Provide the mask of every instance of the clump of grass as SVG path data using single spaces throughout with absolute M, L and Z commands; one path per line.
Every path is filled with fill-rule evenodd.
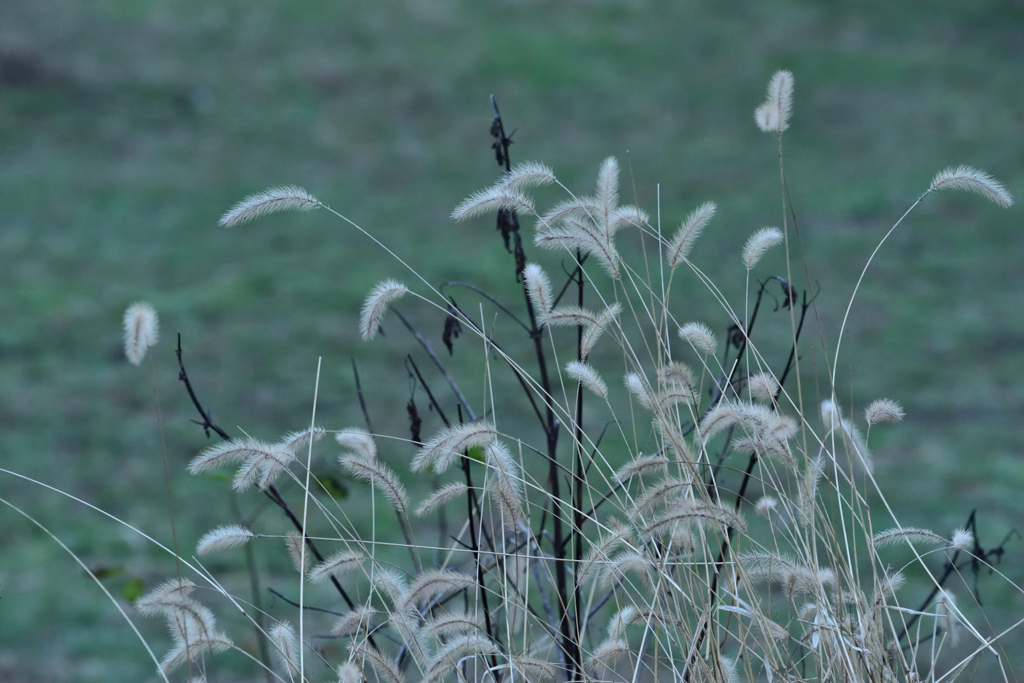
M 200 404 L 182 364 L 179 372 L 206 427 L 225 439 L 192 459 L 192 474 L 237 465 L 233 486 L 242 493 L 267 496 L 295 529 L 283 538 L 238 524 L 219 526 L 199 540 L 198 555 L 252 550 L 289 555 L 300 599 L 273 627 L 201 567 L 180 563 L 253 625 L 264 648 L 253 662 L 277 680 L 318 680 L 325 664 L 339 681 L 614 681 L 858 680 L 889 681 L 954 680 L 979 656 L 1002 662 L 996 640 L 977 629 L 957 605 L 951 578 L 986 566 L 1003 548 L 982 548 L 970 524 L 945 536 L 901 525 L 892 515 L 872 468 L 869 429 L 904 419 L 896 401 L 877 400 L 865 409 L 866 436 L 841 404 L 835 375 L 842 331 L 814 402 L 799 363 L 808 311 L 815 306 L 810 272 L 802 285 L 792 278 L 790 234 L 798 235 L 793 209 L 784 198 L 781 225 L 755 231 L 744 247 L 735 273 L 746 285 L 741 309 L 735 308 L 691 258 L 694 245 L 718 210 L 709 200 L 693 211 L 670 238 L 638 207 L 619 204 L 620 165 L 612 156 L 600 165 L 593 195 L 572 194 L 542 163 L 511 165 L 503 123 L 495 104 L 494 145 L 503 173 L 495 185 L 473 194 L 451 214 L 459 222 L 494 215 L 515 259 L 508 277 L 520 284 L 517 304 L 474 287 L 494 313 L 470 314 L 437 287 L 421 298 L 390 277 L 369 292 L 358 327 L 363 340 L 374 339 L 390 309 L 438 374 L 429 381 L 412 359 L 409 373 L 431 402 L 427 425 L 411 401 L 409 438 L 378 434 L 369 426 L 310 427 L 268 443 L 248 436 L 233 441 Z M 215 627 L 213 612 L 191 597 L 197 585 L 180 576 L 137 602 L 140 612 L 168 617 L 174 643 L 161 664 L 161 675 L 188 661 L 204 674 L 208 656 L 236 645 Z M 477 336 L 486 354 L 483 377 L 457 378 L 398 307 L 411 301 L 443 312 L 449 349 L 455 329 Z M 336 472 L 369 486 L 371 529 L 356 526 L 311 466 L 318 439 L 334 433 Z M 775 136 L 784 196 L 783 136 L 793 115 L 794 75 L 780 70 L 754 115 L 758 128 Z M 220 224 L 233 227 L 274 211 L 327 208 L 302 189 L 288 187 L 251 195 L 225 214 Z M 1007 207 L 1013 202 L 1003 187 L 981 171 L 959 166 L 939 173 L 913 206 L 937 189 L 967 190 Z M 695 291 L 707 293 L 720 306 L 720 321 L 687 321 L 685 301 Z M 533 243 L 563 263 L 560 271 L 529 260 L 520 233 L 520 220 L 535 220 Z M 765 325 L 779 328 L 792 342 L 787 355 L 769 358 L 756 342 Z M 784 247 L 787 273 L 750 281 L 773 247 Z M 904 572 L 927 574 L 933 592 L 922 601 L 904 595 Z M 517 386 L 535 425 L 508 418 L 509 386 Z M 145 324 L 127 321 L 129 359 L 146 351 Z M 543 212 L 529 190 L 544 184 L 567 194 Z M 476 380 L 488 388 L 483 406 L 469 403 L 459 385 Z M 402 481 L 408 475 L 430 483 L 430 493 L 416 500 Z M 497 337 L 492 315 L 505 316 L 522 337 Z M 378 513 L 385 507 L 398 518 L 399 537 L 386 535 Z M 768 324 L 767 297 L 781 301 Z M 972 650 L 952 649 L 963 639 L 972 639 Z M 395 560 L 395 545 L 409 556 Z M 424 541 L 440 528 L 440 541 Z

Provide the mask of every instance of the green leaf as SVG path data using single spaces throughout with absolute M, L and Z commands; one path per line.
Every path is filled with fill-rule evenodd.
M 144 586 L 143 582 L 140 578 L 136 577 L 126 582 L 122 589 L 122 595 L 124 599 L 130 602 L 133 602 L 139 599 L 144 593 Z
M 474 445 L 467 449 L 466 456 L 472 460 L 483 463 L 485 460 L 484 450 L 482 446 Z
M 90 568 L 92 573 L 96 578 L 101 580 L 111 578 L 119 575 L 125 572 L 125 567 L 102 565 L 100 566 Z
M 330 475 L 317 475 L 317 478 L 325 491 L 335 500 L 342 500 L 348 497 L 349 493 L 348 489 L 341 481 Z

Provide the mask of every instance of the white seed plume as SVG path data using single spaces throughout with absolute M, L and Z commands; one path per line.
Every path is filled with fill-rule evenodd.
M 875 548 L 879 548 L 896 545 L 905 542 L 939 545 L 947 545 L 947 539 L 926 529 L 905 527 L 897 528 L 877 533 L 873 538 L 873 544 Z
M 310 570 L 307 577 L 311 583 L 322 583 L 327 581 L 332 577 L 358 570 L 366 556 L 357 551 L 349 550 L 341 550 L 330 556 Z
M 882 423 L 896 423 L 903 420 L 905 413 L 901 406 L 896 402 L 889 399 L 880 399 L 871 403 L 865 410 L 865 417 L 868 424 L 871 425 Z
M 232 464 L 244 462 L 256 456 L 263 456 L 274 447 L 254 439 L 247 438 L 242 440 L 223 441 L 202 451 L 189 462 L 188 471 L 193 475 Z
M 140 365 L 146 354 L 147 350 L 159 341 L 159 323 L 157 315 L 152 306 L 144 302 L 138 302 L 133 304 L 126 310 L 123 323 L 124 331 L 124 344 L 126 357 L 131 364 L 136 366 Z
M 706 355 L 713 355 L 716 351 L 718 343 L 717 338 L 708 326 L 703 323 L 697 322 L 691 322 L 685 324 L 679 328 L 678 333 L 681 339 L 687 342 L 699 353 Z
M 936 606 L 940 624 L 948 635 L 951 644 L 955 645 L 958 643 L 962 626 L 960 620 L 954 597 L 953 595 L 942 588 Z
M 605 641 L 594 650 L 584 663 L 586 671 L 600 680 L 604 679 L 605 670 L 612 668 L 614 664 L 620 657 L 629 653 L 629 648 L 625 641 L 609 639 Z
M 467 633 L 451 637 L 436 653 L 429 664 L 422 683 L 437 683 L 465 657 L 493 655 L 497 653 L 497 646 L 493 641 L 484 635 L 475 633 Z
M 298 637 L 293 626 L 286 620 L 275 625 L 268 633 L 274 647 L 276 657 L 291 678 L 299 674 L 300 651 Z
M 595 200 L 590 197 L 581 197 L 563 201 L 556 205 L 538 220 L 539 225 L 549 228 L 563 221 L 570 219 L 593 217 L 597 215 L 599 210 Z
M 515 192 L 530 187 L 551 184 L 557 182 L 552 170 L 546 165 L 536 162 L 526 162 L 513 167 L 510 172 L 502 178 L 501 186 L 507 190 Z
M 973 533 L 965 528 L 958 528 L 953 533 L 951 539 L 950 544 L 954 549 L 962 551 L 967 551 L 971 550 L 974 544 L 974 537 Z
M 727 400 L 722 400 L 706 414 L 700 423 L 698 433 L 703 443 L 705 443 L 723 430 L 739 421 L 743 410 L 743 405 Z
M 360 630 L 368 626 L 372 617 L 379 612 L 377 609 L 366 605 L 358 605 L 349 612 L 337 619 L 331 629 L 331 635 L 339 637 L 351 635 Z
M 612 214 L 609 229 L 610 234 L 613 234 L 620 229 L 627 227 L 640 227 L 649 225 L 649 218 L 648 214 L 638 207 L 631 205 L 617 207 Z
M 595 217 L 605 237 L 610 237 L 610 227 L 612 220 L 612 215 L 618 203 L 618 189 L 619 167 L 616 157 L 608 157 L 603 161 L 599 170 L 595 200 L 598 207 L 599 214 Z
M 345 662 L 336 668 L 339 683 L 362 683 L 363 679 L 363 674 L 360 668 L 354 662 Z
M 523 277 L 527 293 L 537 315 L 544 316 L 550 312 L 553 300 L 550 280 L 542 268 L 537 263 L 530 263 L 523 269 Z
M 640 403 L 644 408 L 654 413 L 658 413 L 659 407 L 658 398 L 650 386 L 646 379 L 637 373 L 628 373 L 623 380 L 626 387 Z
M 463 482 L 453 482 L 437 490 L 421 503 L 414 513 L 418 516 L 423 516 L 446 504 L 450 503 L 468 492 L 468 487 Z
M 238 491 L 244 491 L 255 485 L 262 490 L 271 484 L 276 478 L 295 458 L 295 453 L 279 445 L 264 445 L 264 449 L 260 450 L 254 450 L 253 454 L 246 459 L 236 473 L 231 486 Z
M 395 664 L 392 658 L 384 655 L 374 647 L 365 642 L 351 643 L 348 646 L 353 655 L 369 662 L 371 666 L 383 683 L 405 683 L 404 676 Z
M 706 226 L 714 216 L 717 210 L 717 205 L 713 202 L 706 202 L 698 207 L 685 219 L 676 233 L 668 244 L 666 251 L 666 260 L 671 269 L 675 269 L 678 265 L 687 259 L 694 244 Z
M 1012 197 L 1002 185 L 985 172 L 971 167 L 961 165 L 956 167 L 949 167 L 937 173 L 927 192 L 946 189 L 967 191 L 979 194 L 1006 209 L 1014 203 Z
M 533 203 L 531 199 L 517 190 L 511 189 L 500 183 L 492 187 L 475 193 L 458 205 L 453 211 L 451 216 L 455 221 L 460 222 L 476 217 L 503 210 L 514 212 L 518 214 L 535 214 Z
M 518 464 L 506 446 L 500 442 L 495 440 L 484 447 L 487 465 L 492 469 L 488 485 L 488 491 L 499 507 L 501 524 L 510 532 L 517 532 L 526 522 L 526 516 L 522 503 L 523 491 L 522 478 Z
M 768 517 L 777 507 L 778 503 L 776 499 L 770 496 L 764 496 L 759 499 L 755 505 L 755 511 L 757 515 Z
M 351 427 L 340 431 L 334 435 L 338 444 L 365 459 L 374 461 L 377 457 L 377 447 L 373 436 L 365 430 L 355 427 Z
M 851 421 L 842 417 L 841 409 L 831 400 L 824 400 L 821 405 L 821 411 L 822 421 L 827 431 L 839 431 L 840 435 L 836 439 L 852 450 L 857 457 L 857 460 L 869 473 L 873 471 L 873 458 L 861 433 Z
M 753 233 L 746 243 L 743 250 L 743 263 L 748 271 L 752 269 L 769 249 L 783 242 L 784 237 L 782 232 L 777 227 L 764 227 Z
M 669 463 L 668 459 L 662 455 L 647 455 L 646 456 L 640 455 L 630 461 L 616 472 L 614 476 L 615 481 L 622 483 L 626 483 L 632 478 L 639 475 L 653 471 L 662 472 L 666 470 Z
M 198 542 L 197 551 L 198 555 L 204 555 L 222 550 L 244 546 L 255 535 L 250 531 L 241 525 L 225 525 L 212 530 L 204 535 Z
M 608 394 L 607 386 L 596 369 L 584 362 L 576 361 L 572 361 L 567 364 L 565 369 L 567 374 L 593 393 L 603 399 L 607 400 Z
M 441 637 L 465 633 L 482 632 L 483 628 L 477 616 L 463 612 L 446 612 L 438 615 L 431 619 L 425 621 L 422 628 L 423 633 L 435 637 Z
M 636 499 L 631 515 L 646 515 L 651 511 L 666 502 L 673 504 L 681 500 L 686 500 L 692 488 L 692 482 L 674 478 L 666 478 L 645 489 L 643 495 Z
M 509 666 L 515 673 L 515 679 L 509 680 L 524 680 L 528 683 L 544 683 L 545 681 L 554 680 L 558 674 L 558 670 L 554 664 L 545 661 L 518 655 L 512 655 L 509 659 Z
M 895 572 L 891 574 L 885 571 L 879 579 L 879 584 L 876 590 L 879 597 L 885 597 L 893 595 L 901 589 L 906 581 L 905 576 L 899 572 Z
M 232 227 L 243 224 L 254 219 L 268 214 L 285 211 L 309 211 L 323 206 L 318 200 L 302 188 L 291 186 L 271 187 L 262 192 L 251 195 L 239 202 L 224 214 L 219 221 L 219 225 L 223 227 Z
M 361 310 L 360 323 L 360 333 L 364 340 L 372 340 L 376 335 L 382 320 L 389 306 L 396 300 L 408 293 L 408 289 L 401 283 L 392 279 L 387 279 L 377 284 L 367 298 Z
M 794 81 L 792 72 L 780 70 L 774 74 L 768 86 L 766 101 L 755 110 L 755 121 L 761 131 L 781 133 L 787 129 L 792 110 L 792 104 Z
M 585 326 L 580 341 L 580 355 L 585 361 L 596 343 L 603 334 L 608 326 L 617 318 L 621 311 L 621 305 L 617 302 L 611 304 L 599 313 L 595 323 Z
M 172 579 L 159 584 L 155 589 L 138 599 L 135 604 L 136 609 L 145 616 L 150 616 L 158 614 L 164 614 L 169 610 L 175 610 L 193 601 L 188 596 L 195 590 L 196 584 L 190 580 L 184 579 Z
M 769 403 L 773 401 L 780 387 L 778 382 L 770 372 L 763 371 L 757 373 L 750 377 L 748 384 L 750 393 L 752 399 L 764 401 Z
M 303 574 L 308 570 L 312 560 L 312 554 L 308 550 L 304 551 L 305 542 L 300 534 L 295 531 L 289 531 L 284 538 L 288 554 L 296 571 Z
M 581 254 L 594 256 L 609 276 L 614 279 L 619 279 L 620 255 L 608 236 L 595 233 L 593 229 L 574 219 L 567 219 L 562 227 L 544 228 L 538 231 L 534 239 L 535 246 L 556 251 L 565 250 L 571 252 L 579 250 Z
M 836 576 L 834 571 L 825 567 L 814 568 L 790 557 L 768 552 L 739 555 L 738 561 L 748 580 L 755 583 L 764 582 L 776 583 L 782 586 L 787 596 L 799 594 L 818 595 L 825 586 L 836 586 Z
M 382 492 L 388 500 L 403 517 L 408 514 L 408 500 L 406 491 L 394 471 L 378 460 L 368 460 L 355 455 L 343 456 L 339 456 L 339 463 L 352 477 L 368 483 Z
M 476 586 L 476 579 L 472 576 L 460 572 L 445 570 L 429 570 L 418 576 L 405 594 L 398 608 L 404 611 L 413 609 L 420 604 L 448 593 L 467 589 Z
M 481 421 L 459 425 L 453 425 L 443 429 L 423 446 L 412 461 L 411 468 L 414 472 L 420 472 L 431 466 L 439 473 L 451 466 L 462 452 L 473 446 L 485 446 L 493 441 L 497 435 L 497 430 L 489 423 Z
M 713 528 L 717 527 L 722 530 L 731 527 L 745 533 L 746 527 L 745 522 L 736 512 L 716 503 L 709 503 L 693 500 L 682 500 L 675 504 L 663 515 L 648 525 L 643 532 L 644 536 L 649 537 L 670 530 L 679 525 L 689 525 L 693 524 L 703 528 L 709 527 Z
M 326 434 L 326 430 L 321 427 L 314 426 L 297 432 L 291 432 L 285 435 L 279 445 L 293 453 L 297 453 L 302 448 L 308 446 L 311 441 L 315 443 Z

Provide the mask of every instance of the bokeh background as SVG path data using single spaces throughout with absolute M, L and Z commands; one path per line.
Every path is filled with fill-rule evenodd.
M 796 109 L 786 140 L 787 173 L 822 316 L 822 335 L 832 349 L 845 302 L 871 249 L 942 168 L 960 163 L 982 167 L 1024 197 L 1024 5 L 1008 0 L 897 2 L 594 1 L 586 2 L 416 0 L 371 2 L 204 0 L 5 0 L 0 7 L 0 451 L 3 466 L 87 500 L 167 543 L 170 536 L 150 371 L 124 362 L 119 324 L 126 305 L 143 298 L 158 308 L 164 336 L 152 356 L 184 552 L 205 530 L 259 509 L 258 496 L 231 498 L 223 481 L 189 478 L 183 464 L 207 443 L 177 376 L 173 333 L 181 331 L 189 370 L 201 397 L 224 428 L 270 439 L 308 424 L 318 357 L 323 359 L 317 412 L 326 427 L 360 424 L 349 358 L 357 358 L 375 420 L 403 434 L 408 384 L 401 355 L 412 346 L 392 324 L 383 344 L 363 345 L 355 327 L 361 298 L 376 280 L 405 273 L 366 238 L 324 212 L 276 216 L 232 231 L 216 228 L 217 219 L 235 200 L 271 185 L 298 183 L 387 243 L 431 281 L 470 280 L 512 298 L 511 265 L 490 220 L 455 225 L 446 217 L 462 198 L 497 175 L 488 131 L 493 93 L 514 136 L 513 160 L 544 160 L 570 188 L 589 192 L 601 159 L 616 154 L 624 168 L 624 193 L 655 214 L 658 184 L 666 231 L 703 200 L 718 201 L 720 212 L 693 255 L 729 296 L 743 296 L 739 247 L 754 228 L 780 223 L 779 173 L 772 139 L 756 130 L 751 116 L 776 68 L 792 69 L 796 78 Z M 1020 208 L 1001 210 L 975 196 L 945 193 L 920 206 L 881 251 L 854 308 L 837 376 L 846 402 L 859 407 L 882 395 L 904 403 L 907 422 L 872 434 L 879 480 L 902 521 L 947 533 L 976 507 L 982 544 L 993 545 L 1024 520 L 1024 320 Z M 74 561 L 33 524 L 6 506 L 0 510 L 0 681 L 155 680 L 151 661 L 112 606 Z M 132 533 L 61 496 L 7 474 L 0 476 L 0 497 L 30 513 L 82 557 L 121 601 L 174 573 L 173 561 Z M 980 592 L 996 632 L 1019 619 L 1024 600 L 1000 578 L 983 579 Z M 683 314 L 722 329 L 726 322 L 691 281 Z M 1011 540 L 1002 569 L 1020 584 L 1024 543 Z M 1024 638 L 1013 636 L 1005 662 L 1019 672 Z M 164 637 L 159 620 L 140 620 L 158 648 Z M 231 681 L 242 661 L 228 658 L 218 675 Z M 764 261 L 764 274 L 784 271 L 777 253 Z M 239 573 L 238 562 L 217 559 L 210 569 Z M 288 562 L 264 556 L 268 577 Z M 441 324 L 423 321 L 438 348 Z M 820 343 L 806 365 L 821 369 Z M 455 356 L 455 370 L 478 367 Z M 960 583 L 961 604 L 973 602 Z

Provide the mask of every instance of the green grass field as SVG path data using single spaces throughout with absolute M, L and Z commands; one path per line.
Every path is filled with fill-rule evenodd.
M 0 447 L 4 467 L 80 496 L 169 544 L 170 532 L 149 371 L 124 362 L 119 321 L 128 303 L 144 298 L 160 311 L 163 339 L 153 357 L 184 553 L 206 529 L 263 505 L 255 494 L 229 499 L 224 482 L 189 478 L 183 465 L 207 443 L 177 377 L 173 333 L 182 332 L 190 374 L 202 399 L 227 431 L 271 438 L 308 424 L 318 357 L 323 357 L 317 421 L 333 429 L 361 422 L 348 359 L 357 358 L 375 422 L 403 435 L 408 384 L 401 358 L 411 346 L 395 324 L 382 344 L 364 345 L 355 330 L 361 298 L 376 280 L 405 273 L 368 240 L 326 213 L 275 216 L 232 231 L 215 227 L 221 213 L 243 196 L 272 185 L 297 183 L 376 235 L 432 281 L 469 280 L 511 296 L 510 264 L 490 220 L 454 225 L 447 216 L 458 201 L 497 177 L 488 131 L 492 92 L 515 135 L 514 160 L 544 160 L 569 187 L 589 191 L 601 159 L 614 154 L 632 174 L 637 201 L 654 215 L 657 185 L 666 231 L 702 201 L 715 200 L 720 212 L 693 256 L 730 297 L 742 297 L 741 246 L 752 230 L 781 220 L 777 165 L 772 139 L 756 130 L 751 116 L 776 68 L 796 75 L 796 110 L 786 139 L 787 173 L 830 349 L 857 276 L 876 242 L 925 189 L 938 169 L 961 163 L 986 169 L 1020 199 L 1024 194 L 1024 154 L 1019 143 L 1024 116 L 1024 9 L 1011 1 L 814 3 L 427 1 L 360 3 L 114 0 L 6 0 L 0 30 Z M 974 196 L 947 194 L 929 198 L 885 245 L 855 305 L 838 373 L 841 389 L 856 406 L 885 395 L 904 403 L 907 423 L 872 434 L 880 480 L 902 521 L 947 533 L 977 507 L 982 543 L 992 544 L 1024 520 L 1024 321 L 1020 208 L 1002 211 Z M 144 650 L 101 592 L 57 545 L 13 510 L 0 508 L 0 681 L 155 680 Z M 117 596 L 136 577 L 148 587 L 174 573 L 173 560 L 113 523 L 55 494 L 4 474 L 0 495 L 46 524 L 93 568 L 108 567 L 107 585 Z M 997 578 L 982 582 L 982 596 L 996 632 L 1019 618 L 1024 600 Z M 690 316 L 725 325 L 696 284 Z M 1020 584 L 1023 543 L 1009 544 L 1003 571 Z M 481 353 L 466 340 L 455 370 L 477 369 Z M 1005 662 L 1019 673 L 1024 636 L 1009 639 Z M 139 620 L 144 633 L 160 642 L 159 620 Z M 221 680 L 230 680 L 241 660 L 226 658 Z M 221 559 L 209 568 L 239 575 L 241 568 Z M 352 507 L 358 509 L 364 492 L 353 484 Z M 778 253 L 763 268 L 783 268 Z M 805 356 L 821 369 L 821 353 Z

